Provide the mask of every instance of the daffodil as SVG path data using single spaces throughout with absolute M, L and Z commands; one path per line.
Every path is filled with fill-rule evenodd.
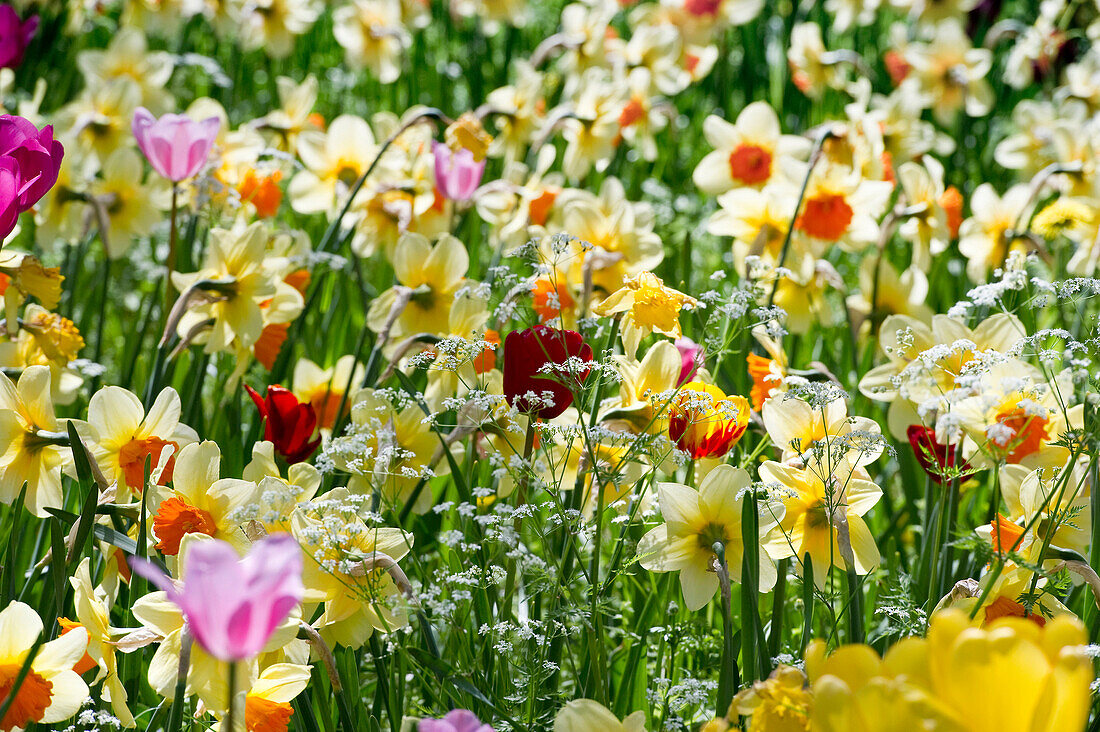
M 703 131 L 708 143 L 715 148 L 700 161 L 693 174 L 694 182 L 704 193 L 718 195 L 739 187 L 764 187 L 781 169 L 782 158 L 806 159 L 810 149 L 810 141 L 804 137 L 782 134 L 778 116 L 766 102 L 758 101 L 746 105 L 738 115 L 736 122 L 732 124 L 715 115 L 708 116 L 704 121 Z
M 571 189 L 568 197 L 562 196 L 562 226 L 572 237 L 561 252 L 555 252 L 555 243 L 547 240 L 542 247 L 543 262 L 550 266 L 560 267 L 566 274 L 566 281 L 573 283 L 592 281 L 596 301 L 620 289 L 627 278 L 655 269 L 663 261 L 664 253 L 660 238 L 654 231 L 654 213 L 649 204 L 628 201 L 622 182 L 614 178 L 607 178 L 601 185 L 598 197 L 590 192 Z
M 867 574 L 879 564 L 880 556 L 873 536 L 862 517 L 882 498 L 882 489 L 860 472 L 839 466 L 824 476 L 817 465 L 802 469 L 767 460 L 759 469 L 760 479 L 775 491 L 785 510 L 781 521 L 765 543 L 765 548 L 774 560 L 795 556 L 800 563 L 806 553 L 811 555 L 815 585 L 822 586 L 830 568 L 836 566 L 844 569 L 853 568 L 857 574 Z M 843 537 L 845 546 L 839 542 Z
M 871 419 L 848 415 L 844 398 L 835 398 L 820 406 L 814 406 L 790 392 L 767 400 L 764 404 L 761 415 L 770 439 L 781 450 L 784 463 L 794 459 L 808 464 L 812 459 L 829 466 L 845 457 L 852 465 L 863 466 L 875 461 L 882 454 L 883 442 L 873 440 L 880 432 L 878 424 Z M 853 433 L 866 433 L 870 445 L 858 440 L 849 441 Z
M 91 432 L 89 445 L 96 460 L 108 481 L 117 483 L 123 488 L 137 493 L 144 489 L 144 465 L 147 458 L 151 458 L 150 468 L 155 470 L 161 465 L 163 452 L 168 451 L 160 478 L 161 485 L 165 485 L 171 480 L 175 456 L 183 446 L 198 441 L 195 431 L 179 422 L 181 405 L 178 393 L 170 387 L 161 391 L 147 415 L 138 397 L 121 387 L 106 386 L 92 396 L 88 409 Z
M 340 7 L 333 14 L 333 33 L 337 41 L 345 50 L 345 61 L 353 68 L 369 68 L 382 84 L 388 84 L 397 80 L 401 72 L 400 64 L 402 52 L 411 40 L 402 22 L 402 5 L 400 0 L 354 0 L 354 2 Z
M 401 601 L 394 599 L 398 589 L 388 569 L 411 551 L 412 536 L 396 528 L 368 526 L 359 515 L 360 510 L 346 489 L 336 488 L 310 504 L 301 504 L 292 517 L 292 532 L 301 544 L 306 557 L 303 578 L 306 589 L 305 603 L 324 603 L 324 612 L 312 623 L 329 642 L 357 649 L 376 631 L 391 632 L 407 624 L 407 613 Z
M 242 478 L 257 485 L 258 499 L 262 509 L 257 518 L 268 532 L 289 531 L 291 513 L 297 505 L 313 498 L 321 486 L 322 478 L 318 469 L 306 462 L 294 463 L 287 468 L 287 477 L 283 477 L 275 460 L 275 445 L 265 440 L 253 444 L 252 459 L 244 468 Z
M 553 732 L 645 732 L 645 713 L 641 711 L 634 712 L 621 721 L 609 710 L 598 702 L 588 699 L 581 699 L 568 702 L 557 714 L 554 721 Z
M 218 446 L 209 440 L 190 444 L 180 450 L 176 457 L 171 488 L 157 506 L 150 507 L 153 536 L 157 539 L 156 548 L 168 557 L 178 555 L 183 537 L 193 533 L 202 534 L 226 541 L 242 552 L 248 545 L 248 540 L 241 527 L 259 511 L 257 486 L 250 481 L 219 477 L 221 456 Z
M 102 698 L 110 703 L 113 713 L 127 727 L 135 726 L 134 718 L 127 705 L 127 692 L 118 672 L 115 643 L 125 632 L 110 626 L 110 611 L 113 600 L 102 586 L 94 587 L 91 580 L 90 559 L 86 556 L 78 567 L 75 575 L 68 579 L 75 592 L 74 601 L 78 623 L 70 624 L 70 628 L 81 627 L 88 635 L 87 656 L 98 669 L 97 680 L 102 683 Z
M 366 368 L 351 355 L 340 357 L 331 368 L 322 368 L 312 361 L 304 357 L 299 359 L 295 366 L 292 379 L 294 396 L 301 402 L 311 404 L 317 416 L 318 425 L 323 434 L 332 430 L 339 416 L 340 403 L 345 402 L 345 415 L 351 401 L 345 396 L 349 385 L 353 390 L 361 386 Z
M 49 516 L 47 509 L 63 507 L 61 472 L 72 465 L 72 454 L 61 422 L 56 419 L 50 392 L 50 369 L 44 366 L 30 366 L 24 370 L 15 384 L 0 372 L 0 444 L 3 450 L 0 454 L 0 501 L 11 506 L 25 489 L 24 505 L 32 514 L 41 518 Z
M 823 642 L 815 641 L 806 651 L 806 670 L 813 692 L 813 729 L 825 732 L 875 732 L 900 729 L 948 729 L 969 732 L 1051 732 L 1084 728 L 1090 704 L 1089 686 L 1094 676 L 1091 659 L 1085 654 L 1086 631 L 1079 621 L 1069 616 L 1056 617 L 1043 627 L 1019 618 L 1005 618 L 979 629 L 960 610 L 945 610 L 932 615 L 927 638 L 908 638 L 891 647 L 883 658 L 867 645 L 844 645 L 829 655 Z
M 971 440 L 964 448 L 965 457 L 977 466 L 999 461 L 1031 467 L 1060 467 L 1067 462 L 1071 452 L 1060 443 L 1069 430 L 1081 430 L 1084 426 L 1084 404 L 1070 405 L 1073 388 L 1069 372 L 1064 372 L 1050 382 L 1039 370 L 1021 361 L 1008 359 L 990 366 L 978 379 L 974 394 L 952 405 L 953 417 L 959 421 Z
M 907 91 L 921 95 L 923 103 L 933 111 L 936 120 L 945 125 L 953 121 L 957 113 L 964 110 L 967 116 L 978 117 L 985 115 L 994 103 L 993 89 L 985 78 L 992 66 L 993 54 L 988 48 L 974 48 L 961 23 L 954 18 L 937 23 L 933 28 L 934 36 L 929 43 L 913 42 L 906 48 L 905 59 L 913 71 L 906 81 Z
M 930 326 L 915 317 L 903 315 L 891 315 L 884 320 L 879 332 L 879 345 L 888 362 L 869 370 L 859 382 L 859 390 L 868 398 L 889 403 L 888 420 L 889 431 L 896 439 L 904 440 L 909 425 L 923 422 L 914 405 L 942 396 L 956 388 L 956 380 L 978 352 L 990 350 L 1005 354 L 1027 334 L 1024 326 L 1016 316 L 1008 313 L 996 313 L 970 328 L 960 319 L 938 314 L 933 316 Z M 926 353 L 936 357 L 921 357 Z
M 704 477 L 699 490 L 676 483 L 662 483 L 659 487 L 659 504 L 665 523 L 646 534 L 639 543 L 638 552 L 642 566 L 656 572 L 679 571 L 681 587 L 688 610 L 696 611 L 706 605 L 718 589 L 716 544 L 721 544 L 731 581 L 741 583 L 745 541 L 759 542 L 783 519 L 784 511 L 782 503 L 769 499 L 758 505 L 758 537 L 742 535 L 743 495 L 753 487 L 747 471 L 728 465 L 719 465 Z M 777 578 L 775 565 L 762 550 L 759 554 L 759 590 L 769 592 Z
M 959 250 L 967 259 L 967 275 L 975 282 L 985 282 L 991 269 L 1002 267 L 1012 250 L 1026 247 L 1026 241 L 1014 238 L 1018 227 L 1026 222 L 1023 218 L 1031 196 L 1029 185 L 1017 184 L 1008 189 L 1003 196 L 999 196 L 990 183 L 982 183 L 975 188 L 970 200 L 971 217 L 963 221 L 959 233 Z
M 171 95 L 165 87 L 170 79 L 174 68 L 174 59 L 168 51 L 149 51 L 145 36 L 138 27 L 127 26 L 121 28 L 113 36 L 105 49 L 89 49 L 78 52 L 76 62 L 87 83 L 92 86 L 104 84 L 115 78 L 126 78 L 137 84 L 141 91 L 141 105 L 147 107 L 155 114 L 169 111 L 173 105 Z
M 88 643 L 88 633 L 82 628 L 78 628 L 42 645 L 38 650 L 25 676 L 0 723 L 0 728 L 6 732 L 40 724 L 52 725 L 75 715 L 88 695 L 88 686 L 73 669 L 84 656 Z M 18 676 L 36 640 L 44 631 L 42 620 L 31 606 L 14 600 L 0 612 L 0 687 L 6 699 L 10 696 Z
M 303 213 L 325 212 L 333 217 L 344 203 L 351 188 L 374 160 L 378 152 L 373 131 L 364 119 L 350 115 L 341 115 L 333 120 L 326 131 L 305 129 L 299 134 L 297 140 L 297 151 L 304 167 L 290 182 L 288 192 L 293 210 Z
M 292 663 L 274 663 L 263 669 L 244 692 L 244 728 L 250 732 L 285 732 L 289 727 L 294 711 L 291 702 L 307 687 L 311 677 L 310 666 Z M 219 732 L 228 732 L 224 717 L 218 727 Z
M 616 365 L 622 378 L 618 399 L 610 404 L 602 419 L 625 422 L 632 431 L 663 435 L 667 430 L 670 410 L 682 368 L 682 358 L 675 346 L 669 341 L 659 341 L 650 348 L 640 362 L 626 357 L 616 357 Z
M 661 279 L 649 272 L 642 272 L 638 276 L 624 280 L 624 286 L 610 295 L 593 309 L 594 314 L 602 317 L 624 312 L 621 325 L 621 332 L 625 354 L 633 359 L 642 338 L 656 331 L 671 338 L 679 338 L 682 334 L 679 318 L 681 310 L 694 308 L 698 303 L 695 299 L 665 285 Z
M 142 160 L 138 152 L 128 147 L 119 147 L 104 160 L 101 177 L 91 186 L 90 194 L 94 197 L 104 216 L 108 235 L 105 241 L 108 255 L 113 259 L 121 257 L 127 252 L 136 238 L 149 235 L 158 222 L 162 220 L 163 212 L 168 206 L 167 189 L 157 177 L 147 178 L 143 175 Z
M 463 284 L 469 263 L 469 257 L 463 244 L 449 234 L 444 234 L 433 247 L 423 235 L 408 233 L 399 240 L 393 259 L 394 272 L 399 285 L 384 292 L 371 302 L 367 317 L 369 327 L 377 333 L 383 332 L 388 323 L 392 324 L 389 334 L 391 339 L 397 341 L 417 333 L 443 334 L 447 332 L 452 304 L 456 293 Z
M 563 160 L 563 170 L 571 180 L 580 180 L 594 167 L 598 173 L 606 169 L 614 152 L 615 142 L 620 130 L 619 121 L 626 94 L 625 86 L 610 79 L 606 70 L 592 67 L 583 74 L 573 116 L 565 121 L 563 135 L 567 142 Z
M 861 171 L 840 163 L 830 161 L 821 163 L 808 173 L 809 179 L 801 208 L 795 221 L 795 228 L 813 240 L 814 251 L 820 255 L 829 244 L 839 244 L 850 251 L 859 251 L 876 242 L 879 235 L 878 217 L 884 212 L 893 185 L 889 182 L 865 178 Z M 785 191 L 790 200 L 797 200 L 796 180 L 800 186 L 809 165 L 794 162 L 790 165 L 792 176 L 785 184 Z
M 205 341 L 207 353 L 233 350 L 235 345 L 250 347 L 259 339 L 267 318 L 271 322 L 289 322 L 302 310 L 303 300 L 300 292 L 277 276 L 278 262 L 267 260 L 268 229 L 261 221 L 245 227 L 238 226 L 232 229 L 212 229 L 203 268 L 192 274 L 172 272 L 173 285 L 182 293 L 194 286 L 203 292 L 199 302 L 191 307 L 179 322 L 178 331 L 180 336 Z M 202 333 L 198 337 L 191 332 L 196 329 Z M 213 321 L 205 332 L 206 321 Z
M 413 493 L 422 477 L 431 477 L 434 458 L 441 444 L 419 407 L 414 404 L 398 410 L 380 394 L 371 389 L 361 389 L 351 397 L 351 423 L 346 434 L 333 439 L 329 451 L 338 468 L 353 474 L 348 486 L 352 491 L 368 493 L 373 489 L 381 489 L 384 500 L 392 502 L 415 500 L 414 511 L 423 514 L 432 504 L 431 489 L 426 483 L 417 495 Z M 444 460 L 438 472 L 445 472 L 447 464 Z
M 813 697 L 809 690 L 806 677 L 802 670 L 791 666 L 779 665 L 767 680 L 755 682 L 734 697 L 731 708 L 737 715 L 749 717 L 748 732 L 810 732 L 810 714 L 813 707 Z

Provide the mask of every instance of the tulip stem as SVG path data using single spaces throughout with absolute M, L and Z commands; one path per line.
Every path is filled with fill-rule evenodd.
M 165 325 L 173 305 L 172 288 L 172 275 L 176 267 L 177 251 L 177 224 L 178 202 L 178 186 L 173 184 L 172 188 L 170 218 L 169 248 L 166 266 L 164 297 L 164 311 Z
M 234 661 L 228 661 L 227 687 L 228 707 L 226 718 L 226 726 L 227 732 L 235 732 L 236 703 L 235 698 L 237 675 L 237 663 Z

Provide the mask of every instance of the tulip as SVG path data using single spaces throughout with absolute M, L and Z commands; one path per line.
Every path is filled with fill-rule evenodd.
M 541 325 L 533 328 L 509 333 L 504 342 L 503 390 L 508 403 L 519 411 L 544 419 L 552 419 L 562 414 L 573 402 L 573 392 L 588 375 L 588 367 L 578 374 L 571 373 L 565 368 L 567 361 L 574 358 L 584 362 L 592 361 L 592 350 L 579 333 Z M 549 401 L 543 398 L 546 391 L 551 396 Z
M 703 347 L 687 337 L 680 337 L 675 340 L 674 344 L 681 357 L 681 370 L 677 382 L 677 386 L 682 386 L 693 378 L 702 364 Z
M 670 406 L 669 435 L 679 448 L 689 454 L 693 459 L 721 457 L 731 449 L 745 432 L 749 421 L 750 406 L 747 400 L 740 396 L 727 396 L 717 387 L 699 382 L 690 382 L 683 386 Z
M 220 120 L 216 117 L 210 117 L 198 122 L 185 115 L 167 114 L 157 119 L 145 107 L 139 107 L 134 113 L 132 130 L 139 147 L 157 173 L 174 183 L 193 177 L 208 159 L 220 127 Z
M 20 19 L 15 9 L 11 5 L 0 5 L 0 67 L 15 69 L 22 64 L 26 48 L 36 32 L 39 25 L 39 16 L 33 15 L 24 21 Z
M 917 461 L 932 481 L 938 484 L 942 484 L 945 478 L 949 479 L 955 474 L 956 460 L 956 451 L 952 446 L 944 445 L 936 441 L 935 432 L 933 428 L 920 425 L 910 425 L 907 429 L 907 436 Z M 958 472 L 960 479 L 968 477 L 976 472 L 968 462 L 962 465 Z
M 495 732 L 489 724 L 483 724 L 473 712 L 463 709 L 457 709 L 449 712 L 440 719 L 423 719 L 418 722 L 417 732 Z
M 0 240 L 7 237 L 15 228 L 20 211 L 18 206 L 20 185 L 20 173 L 18 163 L 12 158 L 0 158 Z
M 310 440 L 317 428 L 317 415 L 311 403 L 301 403 L 291 391 L 279 385 L 274 385 L 267 388 L 266 398 L 261 398 L 257 392 L 246 385 L 245 387 L 265 421 L 265 440 L 272 442 L 279 453 L 291 464 L 302 462 L 312 454 L 321 441 L 321 437 Z
M 191 545 L 184 558 L 185 576 L 179 586 L 151 562 L 134 556 L 130 561 L 134 570 L 167 594 L 169 599 L 179 607 L 194 638 L 208 654 L 221 660 L 232 662 L 254 658 L 264 650 L 274 632 L 300 603 L 304 593 L 302 581 L 302 554 L 296 540 L 288 534 L 277 534 L 255 543 L 247 555 L 241 558 L 229 543 L 218 540 L 204 540 Z
M 485 167 L 485 161 L 476 162 L 473 153 L 464 147 L 454 151 L 444 143 L 433 141 L 435 179 L 437 189 L 448 199 L 454 201 L 468 201 L 479 186 Z
M 18 186 L 16 201 L 19 212 L 30 210 L 53 186 L 57 180 L 64 152 L 63 144 L 53 138 L 53 127 L 48 125 L 40 130 L 31 122 L 21 117 L 12 115 L 0 115 L 0 159 L 9 160 L 16 162 Z

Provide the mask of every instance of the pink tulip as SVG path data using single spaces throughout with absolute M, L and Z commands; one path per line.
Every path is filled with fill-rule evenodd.
M 0 67 L 15 69 L 22 64 L 27 45 L 33 37 L 39 25 L 39 17 L 35 14 L 23 22 L 12 5 L 0 5 Z
M 479 719 L 473 712 L 462 709 L 458 709 L 448 712 L 442 719 L 423 719 L 419 722 L 417 732 L 495 732 L 489 724 L 482 724 Z
M 45 126 L 41 131 L 31 122 L 21 117 L 12 115 L 0 115 L 0 158 L 15 161 L 19 180 L 17 202 L 19 213 L 28 210 L 48 192 L 56 182 L 64 153 L 63 145 L 53 138 L 53 126 Z
M 476 162 L 471 151 L 464 148 L 454 152 L 444 143 L 433 141 L 433 146 L 436 187 L 448 199 L 455 201 L 468 201 L 479 186 L 484 170 L 486 161 Z
M 697 344 L 688 337 L 682 337 L 675 340 L 674 344 L 680 354 L 682 363 L 680 375 L 678 379 L 677 387 L 691 380 L 701 366 L 703 347 Z
M 255 543 L 247 556 L 241 558 L 230 544 L 219 540 L 201 541 L 191 546 L 185 557 L 185 579 L 179 586 L 149 561 L 131 557 L 132 568 L 168 594 L 169 599 L 179 606 L 195 639 L 211 655 L 224 661 L 239 661 L 254 657 L 261 653 L 276 629 L 300 603 L 303 596 L 301 549 L 290 534 L 277 534 Z
M 214 116 L 198 122 L 185 115 L 167 114 L 157 119 L 145 107 L 139 107 L 134 113 L 132 130 L 139 147 L 158 174 L 175 183 L 194 176 L 208 159 L 220 127 L 220 120 Z

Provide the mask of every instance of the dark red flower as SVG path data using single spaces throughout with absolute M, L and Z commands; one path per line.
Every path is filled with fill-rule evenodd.
M 551 419 L 560 415 L 573 403 L 573 391 L 578 389 L 590 371 L 587 367 L 580 373 L 572 373 L 566 368 L 544 368 L 548 365 L 564 366 L 569 359 L 575 357 L 586 363 L 592 360 L 592 350 L 579 333 L 541 325 L 533 328 L 509 333 L 504 342 L 503 391 L 510 405 L 520 411 L 542 419 Z M 546 403 L 540 396 L 545 392 L 552 393 L 552 404 Z
M 942 483 L 945 477 L 949 478 L 953 476 L 956 460 L 956 450 L 951 446 L 941 444 L 936 441 L 935 429 L 921 425 L 910 425 L 907 429 L 907 435 L 915 456 L 922 468 L 935 483 Z M 977 472 L 966 462 L 961 467 L 959 473 L 960 479 L 964 479 Z M 950 469 L 951 475 L 947 475 Z
M 292 392 L 278 385 L 268 386 L 266 398 L 262 398 L 254 389 L 244 385 L 265 421 L 265 440 L 272 442 L 277 452 L 285 458 L 289 464 L 303 462 L 315 451 L 321 440 L 320 436 L 311 440 L 317 425 L 317 416 L 311 404 L 299 402 Z

